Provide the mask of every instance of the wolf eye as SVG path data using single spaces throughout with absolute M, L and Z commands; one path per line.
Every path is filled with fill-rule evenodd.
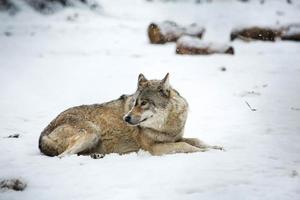
M 145 106 L 147 103 L 147 101 L 142 101 L 141 104 L 141 106 Z
M 165 96 L 165 94 L 162 88 L 161 90 L 160 88 L 159 92 L 161 96 Z

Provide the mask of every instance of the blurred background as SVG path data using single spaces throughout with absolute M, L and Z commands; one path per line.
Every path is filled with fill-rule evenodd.
M 0 192 L 0 199 L 31 199 L 37 197 L 41 199 L 100 199 L 234 199 L 299 199 L 300 139 L 300 1 L 291 0 L 67 0 L 0 0 L 0 142 L 2 153 L 0 160 L 0 178 L 22 177 L 28 184 L 28 188 L 22 192 Z M 37 147 L 38 135 L 54 117 L 67 108 L 83 104 L 101 103 L 115 99 L 124 94 L 132 94 L 136 89 L 138 73 L 142 73 L 149 79 L 162 79 L 168 71 L 170 75 L 170 83 L 189 103 L 190 109 L 185 131 L 186 137 L 197 137 L 210 144 L 225 146 L 227 152 L 212 151 L 201 154 L 152 157 L 144 152 L 122 156 L 112 155 L 96 161 L 85 157 L 72 157 L 62 160 L 42 156 Z M 17 133 L 19 138 L 6 138 Z

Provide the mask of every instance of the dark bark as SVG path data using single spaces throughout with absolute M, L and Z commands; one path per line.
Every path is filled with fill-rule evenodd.
M 271 41 L 275 41 L 276 38 L 281 36 L 281 30 L 274 29 L 261 27 L 248 27 L 250 28 L 239 29 L 241 30 L 236 30 L 232 31 L 230 37 L 231 41 L 236 40 L 234 39 L 250 40 L 254 40 Z

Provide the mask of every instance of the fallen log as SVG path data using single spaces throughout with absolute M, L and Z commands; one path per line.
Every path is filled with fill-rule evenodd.
M 291 25 L 287 26 L 287 27 L 282 33 L 281 39 L 283 40 L 300 41 L 300 24 L 294 24 L 296 25 Z
M 204 28 L 195 23 L 185 27 L 181 26 L 174 22 L 170 21 L 164 21 L 160 23 L 151 23 L 148 27 L 148 36 L 151 44 L 163 44 L 169 42 L 175 42 L 179 39 L 178 38 L 184 35 L 194 36 L 200 38 L 201 38 L 205 30 Z
M 224 44 L 215 43 L 202 41 L 198 38 L 189 36 L 183 36 L 178 39 L 176 46 L 176 53 L 178 54 L 197 55 L 201 55 L 220 54 L 234 54 L 234 48 L 231 46 Z
M 281 37 L 282 29 L 278 28 L 261 27 L 255 26 L 254 27 L 244 28 L 237 28 L 233 29 L 230 36 L 230 40 L 232 41 L 236 39 L 240 39 L 246 41 L 256 40 L 267 41 L 275 41 L 276 39 Z

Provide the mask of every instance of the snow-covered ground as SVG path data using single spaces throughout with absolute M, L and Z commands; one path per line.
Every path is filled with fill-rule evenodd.
M 203 25 L 207 30 L 204 36 L 204 41 L 229 42 L 230 30 L 234 27 L 246 25 L 273 25 L 300 22 L 300 3 L 296 1 L 292 4 L 288 4 L 284 1 L 267 1 L 262 5 L 255 1 L 248 3 L 218 0 L 208 3 L 197 4 L 185 1 L 163 3 L 159 1 L 150 2 L 139 0 L 100 1 L 103 10 L 99 13 L 94 13 L 84 9 L 67 9 L 52 15 L 40 15 L 21 4 L 23 11 L 12 17 L 0 12 L 0 179 L 9 178 L 22 178 L 29 186 L 22 192 L 8 191 L 0 192 L 0 200 L 17 199 L 73 199 L 162 199 L 186 200 L 193 199 L 265 199 L 295 200 L 300 198 L 300 43 L 287 41 L 246 43 L 241 41 L 231 43 L 235 49 L 235 55 L 183 56 L 175 54 L 175 43 L 163 45 L 150 45 L 146 33 L 148 24 L 153 21 L 172 20 L 185 24 L 196 22 Z M 38 151 L 38 138 L 41 131 L 58 113 L 72 106 L 83 104 L 99 103 L 117 98 L 122 94 L 131 93 L 136 89 L 137 75 L 142 72 L 149 78 L 161 78 L 169 71 L 171 84 L 189 101 L 190 109 L 185 135 L 198 137 L 210 144 L 225 146 L 226 152 L 212 151 L 201 153 L 168 155 L 159 157 L 151 156 L 146 152 L 134 153 L 127 155 L 108 155 L 102 159 L 96 160 L 82 156 L 73 156 L 61 159 L 44 156 Z M 20 138 L 4 138 L 12 134 L 20 134 Z M 244 101 L 249 103 L 257 111 L 251 111 Z M 221 71 L 220 67 L 225 67 L 227 71 Z

